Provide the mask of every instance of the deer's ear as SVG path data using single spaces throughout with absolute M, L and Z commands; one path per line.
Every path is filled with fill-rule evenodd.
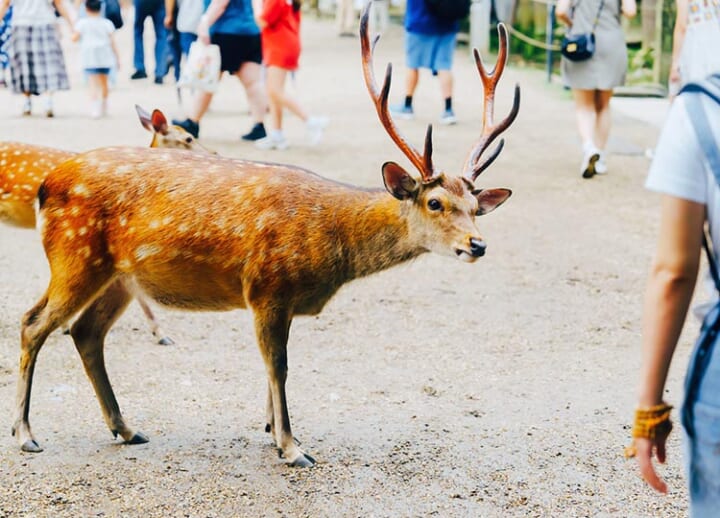
M 149 131 L 154 132 L 152 124 L 151 115 L 146 112 L 143 108 L 138 105 L 135 105 L 136 111 L 138 115 L 140 121 L 143 127 Z
M 418 187 L 417 181 L 399 165 L 394 162 L 386 162 L 382 167 L 382 173 L 385 186 L 389 193 L 399 200 L 405 200 L 413 197 L 417 191 Z
M 152 125 L 155 131 L 156 132 L 167 136 L 168 130 L 168 124 L 166 119 L 163 113 L 160 110 L 156 109 L 152 113 Z
M 489 213 L 506 201 L 512 193 L 511 190 L 503 188 L 496 189 L 478 190 L 473 192 L 478 202 L 478 209 L 475 215 L 480 216 Z

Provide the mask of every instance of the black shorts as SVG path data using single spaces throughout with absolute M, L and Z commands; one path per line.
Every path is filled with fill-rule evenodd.
M 261 38 L 259 34 L 255 35 L 242 35 L 222 33 L 215 33 L 211 35 L 211 43 L 219 45 L 220 50 L 221 60 L 221 71 L 227 71 L 233 74 L 237 72 L 245 62 L 250 62 L 262 64 L 262 55 Z

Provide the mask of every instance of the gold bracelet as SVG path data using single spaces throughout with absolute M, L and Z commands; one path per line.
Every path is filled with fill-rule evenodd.
M 625 448 L 625 458 L 633 458 L 637 452 L 634 439 L 641 438 L 652 440 L 659 438 L 666 438 L 670 433 L 673 426 L 670 418 L 670 414 L 673 407 L 665 403 L 663 403 L 647 408 L 640 408 L 635 411 L 635 418 L 632 430 L 633 441 L 631 445 Z

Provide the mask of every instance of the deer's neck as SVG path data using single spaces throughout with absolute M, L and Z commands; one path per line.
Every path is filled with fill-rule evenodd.
M 364 193 L 356 198 L 356 202 L 339 208 L 336 221 L 338 238 L 342 244 L 344 264 L 348 280 L 368 275 L 391 267 L 416 257 L 427 250 L 414 241 L 409 230 L 408 212 L 410 207 L 383 192 Z

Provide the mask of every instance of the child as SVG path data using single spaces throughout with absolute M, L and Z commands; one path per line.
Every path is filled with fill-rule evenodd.
M 293 99 L 285 94 L 284 87 L 287 73 L 297 70 L 301 48 L 300 41 L 300 0 L 264 0 L 262 12 L 259 17 L 258 24 L 262 31 L 263 58 L 266 69 L 266 81 L 272 128 L 268 136 L 256 142 L 256 146 L 262 149 L 285 149 L 287 145 L 282 129 L 283 108 L 287 108 L 305 122 L 309 135 L 311 144 L 317 144 L 321 139 L 323 130 L 329 121 L 323 117 L 309 117 L 303 108 Z
M 80 42 L 82 67 L 88 76 L 91 104 L 91 117 L 96 119 L 107 114 L 108 80 L 110 69 L 117 63 L 119 69 L 119 58 L 113 35 L 115 28 L 111 21 L 101 15 L 101 0 L 86 0 L 85 5 L 87 16 L 77 21 L 72 39 Z

